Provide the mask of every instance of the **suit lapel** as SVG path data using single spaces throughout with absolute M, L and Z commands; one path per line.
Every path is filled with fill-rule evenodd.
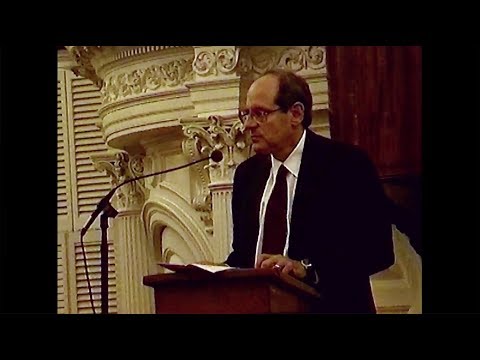
M 328 161 L 328 152 L 327 147 L 315 139 L 316 135 L 308 129 L 306 137 L 299 173 L 293 204 L 290 232 L 290 247 L 295 253 L 296 247 L 304 236 L 302 236 L 308 229 L 308 225 L 309 213 L 314 211 L 318 213 L 321 206 L 314 203 L 314 199 L 319 198 L 311 195 L 322 190 L 323 177 L 320 175 L 325 171 L 325 167 Z

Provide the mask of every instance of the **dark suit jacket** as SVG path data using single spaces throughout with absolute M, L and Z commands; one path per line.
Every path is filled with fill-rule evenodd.
M 390 220 L 386 208 L 386 198 L 374 167 L 365 153 L 357 147 L 333 141 L 307 130 L 305 143 L 292 211 L 288 257 L 297 260 L 307 258 L 312 262 L 320 280 L 315 287 L 321 294 L 323 298 L 315 311 L 325 313 L 368 313 L 375 312 L 369 276 L 394 264 L 394 255 Z M 259 215 L 260 203 L 271 166 L 270 156 L 257 154 L 240 164 L 235 172 L 232 205 L 234 231 L 233 250 L 226 261 L 231 267 L 253 267 L 259 227 Z

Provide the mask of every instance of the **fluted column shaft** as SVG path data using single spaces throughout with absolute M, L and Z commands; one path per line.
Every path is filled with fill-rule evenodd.
M 154 313 L 154 296 L 151 288 L 143 285 L 143 277 L 155 272 L 155 262 L 152 242 L 148 240 L 141 217 L 141 210 L 145 201 L 146 191 L 143 179 L 124 185 L 117 189 L 113 203 L 114 208 L 118 211 L 118 215 L 111 221 L 111 230 L 108 237 L 113 239 L 116 259 L 117 307 L 119 313 L 137 314 L 142 313 Z M 132 178 L 143 175 L 143 154 L 130 155 L 124 152 L 117 153 L 94 159 L 94 165 L 100 171 L 105 171 L 112 177 L 112 186 L 117 186 Z
M 120 210 L 115 220 L 115 229 L 117 236 L 115 236 L 117 255 L 117 275 L 118 307 L 119 313 L 137 314 L 146 313 L 154 313 L 154 298 L 153 289 L 143 285 L 143 277 L 151 273 L 152 263 L 153 245 L 148 240 L 146 236 L 144 226 L 140 217 L 140 207 L 127 210 Z

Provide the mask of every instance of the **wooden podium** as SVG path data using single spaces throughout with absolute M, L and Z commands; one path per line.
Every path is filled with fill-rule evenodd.
M 145 276 L 142 284 L 154 288 L 156 314 L 221 314 L 296 313 L 302 313 L 311 312 L 313 303 L 320 299 L 320 295 L 311 287 L 300 281 L 290 276 L 273 269 L 231 269 L 220 272 L 212 273 L 202 271 L 186 273 L 170 273 Z

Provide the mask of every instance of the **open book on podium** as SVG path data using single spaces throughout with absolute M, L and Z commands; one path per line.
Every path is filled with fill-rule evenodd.
M 164 263 L 159 263 L 159 265 L 165 268 L 178 273 L 215 273 L 228 270 L 236 269 L 238 268 L 230 267 L 227 265 L 211 265 L 195 263 L 188 264 L 182 265 L 184 264 Z
M 313 312 L 321 297 L 317 291 L 303 282 L 276 269 L 237 268 L 225 266 L 194 264 L 172 264 L 162 263 L 158 264 L 174 272 L 171 273 L 150 275 L 143 277 L 143 284 L 154 289 L 155 305 L 156 313 L 199 314 L 227 313 L 231 314 L 272 313 L 304 313 Z

